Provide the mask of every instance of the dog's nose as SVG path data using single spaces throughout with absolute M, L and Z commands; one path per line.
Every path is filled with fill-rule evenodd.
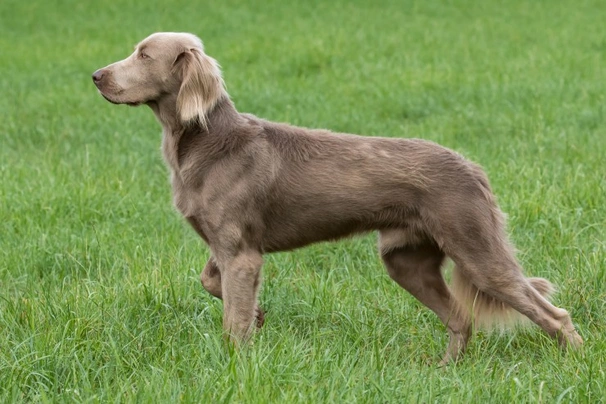
M 93 73 L 92 78 L 95 83 L 99 83 L 102 79 L 104 75 L 104 73 L 102 69 L 99 69 Z

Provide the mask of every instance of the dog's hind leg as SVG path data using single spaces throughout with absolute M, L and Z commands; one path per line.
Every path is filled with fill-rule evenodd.
M 383 261 L 391 278 L 415 297 L 422 303 L 436 313 L 449 332 L 450 342 L 441 364 L 445 364 L 458 358 L 464 351 L 470 336 L 471 328 L 469 322 L 459 315 L 460 311 L 443 278 L 441 268 L 445 256 L 435 243 L 428 240 L 417 243 L 406 245 L 406 232 L 396 230 L 380 231 L 380 240 L 379 245 Z
M 536 279 L 529 279 L 525 277 L 511 250 L 506 245 L 487 250 L 482 254 L 466 250 L 466 246 L 461 246 L 451 257 L 455 262 L 464 279 L 472 284 L 483 293 L 476 294 L 476 304 L 480 306 L 487 303 L 488 296 L 506 304 L 527 317 L 542 328 L 548 334 L 559 341 L 562 346 L 579 346 L 583 343 L 582 339 L 576 331 L 568 312 L 551 304 L 532 283 L 537 283 Z M 536 286 L 540 286 L 545 280 L 539 278 L 539 282 Z M 495 311 L 492 315 L 500 315 Z M 491 315 L 489 310 L 485 315 Z M 480 322 L 486 320 L 479 318 Z
M 489 306 L 496 307 L 490 303 L 490 298 L 496 299 L 526 316 L 563 345 L 577 346 L 582 344 L 582 339 L 576 331 L 567 311 L 551 304 L 540 292 L 548 292 L 550 288 L 549 282 L 543 279 L 529 279 L 524 276 L 522 270 L 515 257 L 513 249 L 509 242 L 504 230 L 504 220 L 501 213 L 490 199 L 473 199 L 468 197 L 468 203 L 453 203 L 448 206 L 457 208 L 442 215 L 441 231 L 443 251 L 454 261 L 463 281 L 474 286 L 483 293 L 475 293 L 474 301 L 475 309 Z M 503 317 L 507 310 L 483 310 L 483 317 Z M 478 318 L 481 324 L 486 318 Z

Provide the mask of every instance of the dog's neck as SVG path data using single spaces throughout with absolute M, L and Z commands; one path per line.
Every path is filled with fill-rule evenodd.
M 164 135 L 180 132 L 183 126 L 178 116 L 176 105 L 176 95 L 169 95 L 159 100 L 146 103 L 151 108 L 162 127 Z
M 163 134 L 162 149 L 164 158 L 171 169 L 174 173 L 178 174 L 180 168 L 180 164 L 179 160 L 180 154 L 179 148 L 184 146 L 182 140 L 183 136 L 195 133 L 196 137 L 217 136 L 223 136 L 231 131 L 233 124 L 239 121 L 239 115 L 228 95 L 225 93 L 205 115 L 206 119 L 204 123 L 198 122 L 183 123 L 179 117 L 176 105 L 176 96 L 169 95 L 158 101 L 151 102 L 147 104 L 152 110 L 163 128 Z

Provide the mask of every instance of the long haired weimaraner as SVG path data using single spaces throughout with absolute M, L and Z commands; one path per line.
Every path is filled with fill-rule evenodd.
M 170 171 L 175 206 L 210 248 L 212 255 L 200 276 L 205 290 L 224 301 L 223 328 L 234 343 L 248 339 L 254 327 L 262 325 L 264 314 L 257 304 L 263 253 L 295 249 L 309 244 L 375 230 L 379 232 L 379 252 L 391 278 L 437 314 L 448 330 L 451 339 L 442 363 L 458 358 L 464 351 L 474 324 L 501 323 L 513 309 L 529 318 L 564 346 L 583 344 L 566 310 L 553 306 L 546 298 L 553 288 L 545 278 L 525 278 L 504 229 L 504 217 L 497 205 L 483 169 L 454 152 L 429 141 L 355 136 L 270 122 L 236 110 L 225 89 L 218 62 L 204 53 L 202 42 L 195 35 L 183 33 L 156 33 L 141 41 L 131 56 L 94 72 L 93 80 L 103 97 L 114 104 L 148 105 L 163 127 L 162 151 Z M 446 285 L 440 270 L 447 256 L 455 263 L 452 290 Z

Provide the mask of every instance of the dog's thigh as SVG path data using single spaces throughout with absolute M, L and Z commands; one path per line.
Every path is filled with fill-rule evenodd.
M 380 237 L 380 243 L 381 255 L 390 277 L 427 307 L 434 311 L 447 328 L 450 336 L 450 344 L 441 363 L 446 363 L 457 358 L 464 352 L 471 330 L 469 322 L 458 315 L 458 307 L 443 278 L 441 268 L 445 255 L 436 244 L 426 239 L 423 242 L 421 236 L 412 236 L 405 231 L 390 230 L 385 234 L 381 230 Z M 410 241 L 415 243 L 406 245 Z

